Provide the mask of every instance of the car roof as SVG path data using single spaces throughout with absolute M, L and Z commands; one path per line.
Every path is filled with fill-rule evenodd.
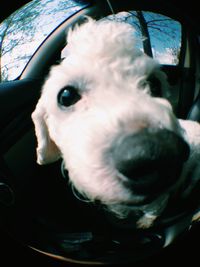
M 0 21 L 2 21 L 12 13 L 23 5 L 29 2 L 31 1 L 29 0 L 23 0 L 17 1 L 13 1 L 11 2 L 13 3 L 8 5 L 8 2 L 5 0 L 1 0 L 1 8 L 0 17 Z

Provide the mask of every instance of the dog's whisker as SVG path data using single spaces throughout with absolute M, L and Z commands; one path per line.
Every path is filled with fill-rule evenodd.
M 63 160 L 62 160 L 60 168 L 61 172 L 63 178 L 68 179 L 68 172 L 65 166 L 65 164 Z
M 79 200 L 83 202 L 90 203 L 88 202 L 92 202 L 92 200 L 90 200 L 85 196 L 79 192 L 77 190 L 73 184 L 74 183 L 70 183 L 72 192 L 75 197 Z M 63 160 L 61 163 L 61 173 L 63 177 L 63 178 L 68 180 L 69 179 L 68 174 L 68 172 L 65 166 L 65 164 Z
M 73 184 L 71 182 L 71 187 L 73 195 L 80 201 L 87 203 L 91 203 L 93 201 L 89 199 L 85 196 L 79 192 L 77 190 Z

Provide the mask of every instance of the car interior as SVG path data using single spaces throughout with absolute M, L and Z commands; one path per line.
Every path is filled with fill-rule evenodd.
M 85 15 L 98 19 L 109 15 L 115 12 L 138 10 L 149 11 L 167 16 L 181 24 L 181 43 L 178 63 L 174 65 L 165 64 L 161 66 L 167 75 L 171 90 L 171 101 L 177 118 L 190 119 L 200 122 L 200 84 L 199 80 L 200 70 L 200 61 L 198 35 L 195 27 L 189 19 L 165 1 L 132 1 L 126 0 L 122 1 L 116 0 L 112 2 L 112 10 L 106 1 L 93 1 L 84 8 L 65 21 L 51 33 L 34 54 L 20 76 L 12 81 L 0 83 L 0 185 L 4 186 L 0 208 L 2 212 L 1 224 L 15 238 L 26 245 L 51 255 L 56 255 L 62 259 L 80 263 L 109 263 L 130 262 L 134 259 L 141 259 L 163 248 L 165 241 L 165 229 L 160 229 L 159 231 L 145 232 L 145 241 L 143 232 L 136 234 L 136 242 L 130 242 L 130 233 L 120 233 L 119 229 L 112 226 L 107 220 L 103 211 L 98 203 L 92 204 L 79 200 L 78 193 L 71 187 L 66 171 L 63 175 L 62 164 L 62 159 L 50 165 L 39 166 L 36 162 L 36 139 L 31 115 L 40 96 L 43 83 L 47 76 L 51 66 L 60 63 L 62 50 L 65 46 L 66 30 L 78 23 L 83 23 Z M 113 242 L 113 237 L 121 243 Z M 134 245 L 135 252 L 131 251 Z

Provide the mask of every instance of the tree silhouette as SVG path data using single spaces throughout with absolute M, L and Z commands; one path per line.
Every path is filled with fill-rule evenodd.
M 174 41 L 175 40 L 177 35 L 180 33 L 180 29 L 177 29 L 177 22 L 170 18 L 163 16 L 163 15 L 150 12 L 145 12 L 143 13 L 147 15 L 146 16 L 140 11 L 136 11 L 136 16 L 139 22 L 140 30 L 143 37 L 144 38 L 143 45 L 145 53 L 150 56 L 153 56 L 153 54 L 151 42 L 151 36 L 160 41 L 164 43 L 164 42 L 168 41 L 171 43 L 173 42 L 173 47 L 168 50 L 168 51 L 172 52 L 171 55 L 174 56 L 174 61 L 177 61 L 178 56 L 179 44 L 178 42 L 178 48 L 177 45 L 177 41 Z M 164 36 L 164 41 L 163 39 Z
M 21 9 L 20 9 L 7 18 L 0 26 L 0 47 L 1 69 L 1 75 L 2 80 L 6 80 L 10 79 L 14 77 L 17 78 L 15 73 L 16 69 L 20 74 L 19 68 L 23 68 L 33 53 L 33 49 L 36 49 L 52 30 L 65 19 L 81 7 L 81 1 L 69 0 L 35 0 L 30 2 Z M 36 44 L 33 46 L 34 42 Z
M 167 52 L 170 53 L 173 58 L 174 63 L 177 63 L 179 51 L 180 49 L 180 45 L 177 41 L 177 36 L 179 36 L 181 31 L 180 30 L 180 24 L 174 20 L 170 18 L 160 14 L 146 11 L 142 11 L 131 11 L 118 13 L 117 15 L 113 15 L 109 16 L 109 19 L 113 20 L 123 21 L 128 23 L 134 26 L 136 30 L 138 35 L 142 41 L 143 49 L 148 56 L 153 57 L 154 52 L 153 50 L 154 46 L 152 43 L 152 39 L 156 40 L 160 42 L 167 48 L 167 42 L 170 43 L 170 49 L 167 49 Z
M 142 11 L 136 11 L 136 15 L 139 22 L 141 33 L 143 37 L 143 44 L 144 50 L 147 55 L 151 57 L 153 57 L 152 47 L 151 45 L 151 41 L 148 28 L 148 24 L 147 21 L 146 21 Z

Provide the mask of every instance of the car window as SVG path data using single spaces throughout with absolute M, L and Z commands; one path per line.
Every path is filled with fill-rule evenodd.
M 158 13 L 151 12 L 145 11 L 130 11 L 126 12 L 121 12 L 115 15 L 111 15 L 106 18 L 114 20 L 124 21 L 131 24 L 135 27 L 136 31 L 137 40 L 138 40 L 137 44 L 141 50 L 142 50 L 148 55 L 158 60 L 161 64 L 178 65 L 179 61 L 179 57 L 181 48 L 181 31 L 182 33 L 181 25 L 179 22 L 171 18 Z
M 49 34 L 61 23 L 72 15 L 86 6 L 82 1 L 68 0 L 33 0 L 12 14 L 0 24 L 0 65 L 1 69 L 0 74 L 0 81 L 8 81 L 16 79 L 21 73 L 33 54 Z

